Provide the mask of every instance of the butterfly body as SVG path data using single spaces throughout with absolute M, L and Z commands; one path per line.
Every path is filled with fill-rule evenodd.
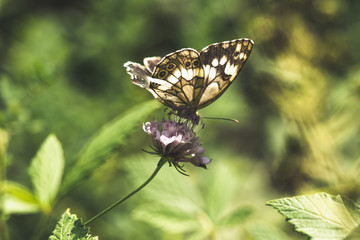
M 250 39 L 244 38 L 212 44 L 202 49 L 199 54 L 195 49 L 187 48 L 181 49 L 167 55 L 162 58 L 158 57 L 144 58 L 144 66 L 133 62 L 128 62 L 124 64 L 128 72 L 131 76 L 133 83 L 148 90 L 163 104 L 173 109 L 182 109 L 186 111 L 195 113 L 199 109 L 208 105 L 220 97 L 234 80 L 242 68 L 251 52 L 254 42 Z

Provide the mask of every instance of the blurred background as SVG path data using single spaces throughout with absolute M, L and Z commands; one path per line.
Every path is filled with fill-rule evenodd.
M 184 166 L 190 177 L 181 176 L 172 168 L 164 167 L 154 181 L 142 192 L 91 225 L 92 234 L 104 239 L 303 239 L 276 211 L 264 205 L 271 199 L 323 191 L 347 196 L 355 201 L 359 200 L 360 142 L 359 137 L 360 99 L 360 2 L 348 0 L 296 0 L 292 1 L 244 0 L 201 1 L 183 0 L 85 0 L 81 1 L 59 0 L 0 0 L 0 127 L 10 135 L 7 153 L 7 178 L 31 188 L 27 168 L 39 147 L 49 133 L 55 133 L 63 145 L 66 162 L 65 174 L 76 159 L 76 155 L 89 138 L 106 123 L 133 107 L 154 98 L 150 93 L 132 84 L 123 66 L 126 61 L 141 62 L 146 56 L 163 56 L 180 48 L 189 47 L 199 50 L 212 43 L 246 37 L 254 40 L 255 46 L 246 64 L 234 83 L 218 100 L 199 112 L 200 116 L 234 118 L 240 120 L 239 124 L 204 119 L 205 128 L 197 131 L 207 151 L 205 155 L 213 160 L 206 171 L 189 165 Z M 158 158 L 142 153 L 141 148 L 147 149 L 151 140 L 138 125 L 138 129 L 118 151 L 87 180 L 81 183 L 60 200 L 47 224 L 46 237 L 50 234 L 62 212 L 69 208 L 80 217 L 88 219 L 144 181 L 155 168 Z M 11 215 L 8 220 L 10 239 L 29 239 L 40 213 Z M 143 121 L 163 117 L 163 107 Z

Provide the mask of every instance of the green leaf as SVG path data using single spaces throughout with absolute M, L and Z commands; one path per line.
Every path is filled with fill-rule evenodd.
M 144 188 L 139 194 L 142 198 L 146 198 L 145 204 L 137 205 L 134 211 L 135 218 L 148 223 L 167 232 L 175 233 L 201 231 L 203 229 L 199 223 L 200 220 L 206 223 L 210 222 L 208 217 L 204 211 L 204 202 L 196 185 L 191 181 L 191 177 L 187 177 L 180 174 L 172 167 L 170 168 L 165 165 L 151 183 Z M 136 186 L 144 182 L 156 167 L 159 158 L 143 154 L 137 154 L 124 161 L 125 166 L 129 174 L 128 178 Z
M 7 181 L 4 185 L 3 192 L 4 190 L 4 212 L 7 214 L 20 214 L 35 213 L 40 211 L 40 205 L 37 199 L 29 189 L 22 185 L 18 184 L 14 182 Z
M 287 240 L 294 239 L 289 237 L 278 227 L 274 226 L 273 226 L 268 223 L 258 222 L 256 221 L 249 224 L 248 223 L 247 230 L 248 235 L 247 239 L 258 240 L 265 240 L 263 239 L 270 240 Z
M 135 218 L 143 221 L 153 225 L 162 230 L 173 233 L 194 232 L 202 228 L 199 223 L 198 218 L 205 217 L 204 214 L 197 214 L 201 216 L 194 217 L 196 214 L 193 215 L 193 219 L 188 212 L 182 212 L 181 209 L 173 208 L 162 207 L 158 205 L 153 206 L 149 206 L 149 204 L 144 204 L 137 207 L 134 213 Z
M 75 214 L 71 214 L 69 209 L 68 208 L 57 223 L 52 235 L 49 238 L 49 240 L 64 240 L 62 239 L 71 240 L 98 240 L 98 236 L 92 237 L 91 236 L 89 230 L 89 228 L 84 226 L 80 219 L 79 220 Z
M 50 134 L 46 139 L 38 151 L 36 155 L 32 160 L 31 167 L 30 165 L 29 172 L 34 188 L 35 194 L 38 200 L 41 205 L 44 212 L 48 212 L 50 210 L 59 190 L 63 173 L 64 167 L 64 160 L 63 151 L 60 143 L 54 134 Z
M 237 225 L 245 221 L 250 216 L 251 216 L 254 211 L 252 207 L 248 206 L 241 206 L 233 211 L 225 217 L 221 219 L 219 223 L 224 226 L 230 226 Z
M 275 208 L 283 215 L 287 217 L 287 221 L 294 225 L 296 230 L 318 240 L 322 239 L 326 240 L 333 239 L 343 239 L 353 232 L 358 230 L 360 222 L 360 209 L 354 202 L 340 195 L 335 196 L 325 193 L 319 193 L 314 195 L 291 197 L 293 198 L 284 198 L 270 201 L 266 204 Z
M 155 110 L 161 106 L 157 101 L 153 100 L 135 107 L 126 113 L 122 114 L 106 125 L 96 134 L 95 134 L 85 146 L 81 152 L 80 157 L 76 163 L 67 175 L 65 179 L 62 191 L 65 192 L 69 190 L 75 184 L 87 177 L 98 167 L 108 159 L 115 151 L 118 147 L 127 143 L 129 135 L 136 129 L 141 127 L 141 123 L 147 121 L 146 117 Z

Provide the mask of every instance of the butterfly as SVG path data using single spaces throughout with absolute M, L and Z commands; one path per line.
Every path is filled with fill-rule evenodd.
M 151 92 L 153 96 L 166 106 L 178 110 L 180 109 L 196 115 L 197 110 L 210 104 L 220 97 L 235 79 L 244 65 L 250 54 L 254 44 L 253 40 L 246 38 L 231 40 L 209 45 L 201 50 L 200 53 L 191 48 L 184 48 L 169 54 L 163 57 L 148 57 L 143 60 L 144 65 L 128 61 L 124 65 L 126 72 L 130 74 L 133 83 Z

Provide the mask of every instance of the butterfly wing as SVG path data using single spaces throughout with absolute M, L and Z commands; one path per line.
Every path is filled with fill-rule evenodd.
M 161 60 L 161 57 L 157 56 L 153 57 L 148 57 L 144 58 L 143 63 L 144 61 L 144 65 L 149 71 L 149 72 L 153 73 L 157 65 Z
M 234 80 L 239 73 L 251 52 L 254 42 L 250 39 L 242 38 L 244 39 L 240 39 L 213 44 L 206 47 L 200 52 L 200 57 L 204 67 L 205 88 L 199 103 L 198 108 L 202 108 L 210 104 L 223 94 L 223 93 Z
M 179 107 L 196 110 L 205 87 L 204 72 L 199 53 L 193 49 L 187 48 L 179 50 L 164 57 L 157 65 L 152 75 L 152 78 L 158 80 L 151 82 L 149 87 L 151 91 L 153 91 L 160 102 L 169 107 Z

